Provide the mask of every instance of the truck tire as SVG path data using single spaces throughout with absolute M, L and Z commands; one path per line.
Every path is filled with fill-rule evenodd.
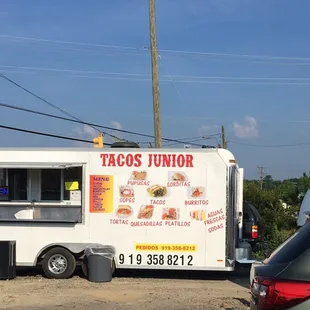
M 56 247 L 48 251 L 45 255 L 42 262 L 42 268 L 45 276 L 50 279 L 67 279 L 71 277 L 75 271 L 76 267 L 76 260 L 74 256 L 67 249 L 60 247 Z

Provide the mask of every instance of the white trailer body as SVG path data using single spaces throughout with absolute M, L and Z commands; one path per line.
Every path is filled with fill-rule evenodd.
M 225 149 L 184 149 L 178 150 L 134 149 L 0 149 L 0 222 L 0 240 L 16 240 L 17 266 L 33 266 L 39 263 L 47 264 L 44 258 L 51 249 L 60 247 L 68 250 L 78 260 L 83 258 L 84 250 L 87 246 L 97 247 L 106 246 L 115 249 L 115 268 L 211 270 L 223 270 L 230 271 L 234 269 L 242 227 L 242 194 L 243 170 L 238 167 L 232 154 Z

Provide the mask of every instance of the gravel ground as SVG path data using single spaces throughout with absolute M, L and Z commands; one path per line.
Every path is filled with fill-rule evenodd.
M 13 280 L 0 282 L 0 309 L 22 310 L 27 309 L 31 310 L 70 309 L 80 310 L 85 309 L 107 309 L 111 310 L 122 309 L 195 309 L 218 310 L 242 310 L 249 309 L 249 290 L 246 278 L 208 280 L 172 279 L 116 277 L 109 283 L 92 283 L 78 276 L 68 280 L 49 280 L 39 276 L 25 277 L 21 276 Z

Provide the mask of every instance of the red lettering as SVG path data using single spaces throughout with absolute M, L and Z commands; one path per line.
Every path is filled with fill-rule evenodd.
M 208 205 L 209 203 L 209 201 L 207 200 L 187 200 L 183 203 L 186 205 Z
M 214 217 L 219 215 L 222 214 L 223 214 L 223 209 L 219 209 L 221 210 L 212 211 L 209 213 L 208 214 L 208 218 Z
M 191 168 L 193 167 L 193 155 L 191 155 L 187 154 L 186 157 L 186 167 Z
M 221 216 L 217 216 L 212 218 L 208 220 L 206 220 L 207 225 L 211 225 L 217 222 L 225 220 L 225 216 L 223 215 Z
M 185 163 L 185 157 L 183 155 L 179 155 L 177 159 L 177 161 L 178 167 L 182 167 L 180 168 L 184 167 Z
M 193 155 L 185 154 L 187 155 L 179 154 L 149 154 L 148 157 L 148 167 L 153 167 L 151 166 L 160 167 L 177 167 L 181 168 L 186 167 L 193 167 Z
M 224 225 L 222 224 L 218 224 L 220 225 L 213 226 L 208 229 L 208 231 L 209 233 L 214 232 L 216 231 L 224 228 Z
M 114 154 L 110 154 L 108 164 L 108 166 L 112 167 L 110 166 L 115 167 L 116 166 L 115 155 Z
M 110 224 L 121 225 L 128 225 L 128 220 L 113 219 L 110 219 Z
M 145 186 L 149 186 L 150 185 L 150 181 L 142 180 L 130 180 L 126 183 L 129 185 Z
M 121 197 L 120 200 L 121 203 L 135 203 L 135 198 L 129 198 Z
M 180 187 L 184 186 L 185 187 L 190 186 L 190 182 L 180 181 L 171 181 L 173 182 L 168 182 L 167 185 L 167 187 Z
M 151 167 L 152 165 L 152 154 L 149 154 L 148 157 L 149 158 L 148 167 Z
M 156 167 L 160 167 L 161 165 L 161 155 L 159 154 L 155 154 L 153 155 L 154 159 L 154 166 Z
M 162 167 L 170 167 L 171 155 L 162 155 Z
M 170 166 L 171 167 L 176 167 L 176 156 L 174 153 L 172 156 L 172 160 Z
M 125 166 L 130 167 L 134 166 L 135 167 L 140 167 L 142 164 L 141 157 L 142 159 L 142 154 L 134 154 L 136 155 L 130 154 L 126 154 L 128 155 L 122 154 L 112 154 L 106 153 L 104 154 L 100 154 L 100 158 L 102 159 L 102 166 L 119 167 L 123 167 Z
M 162 226 L 163 224 L 163 222 L 161 221 L 139 221 L 133 222 L 134 221 L 130 222 L 130 226 L 135 227 L 142 227 L 149 226 L 153 227 L 158 226 Z
M 134 160 L 135 162 L 134 167 L 140 167 L 142 164 L 141 157 L 142 159 L 142 154 L 137 154 L 134 156 Z
M 128 154 L 126 157 L 126 166 L 128 167 L 132 167 L 134 163 L 134 158 L 132 154 Z
M 171 226 L 186 227 L 190 227 L 191 223 L 192 222 L 186 221 L 165 221 L 165 226 Z
M 185 154 L 187 155 L 179 154 L 148 154 L 148 167 L 177 167 L 181 168 L 186 167 L 193 167 L 193 155 Z M 132 167 L 138 167 L 142 166 L 142 154 L 114 154 L 104 153 L 99 155 L 102 161 L 102 166 L 119 167 L 125 167 L 123 166 Z
M 117 157 L 117 166 L 122 167 L 123 167 L 125 163 L 124 160 L 125 156 L 123 154 L 119 154 Z
M 150 203 L 151 201 L 151 205 L 165 205 L 166 203 L 166 201 L 164 200 L 151 200 Z
M 102 166 L 106 166 L 106 161 L 109 156 L 109 154 L 100 154 L 100 158 L 102 159 Z

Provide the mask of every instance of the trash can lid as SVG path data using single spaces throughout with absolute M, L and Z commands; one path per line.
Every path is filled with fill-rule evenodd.
M 115 254 L 115 249 L 111 246 L 105 246 L 101 247 L 86 247 L 84 251 L 84 253 L 86 256 L 91 255 L 100 255 L 109 256 L 113 257 Z

